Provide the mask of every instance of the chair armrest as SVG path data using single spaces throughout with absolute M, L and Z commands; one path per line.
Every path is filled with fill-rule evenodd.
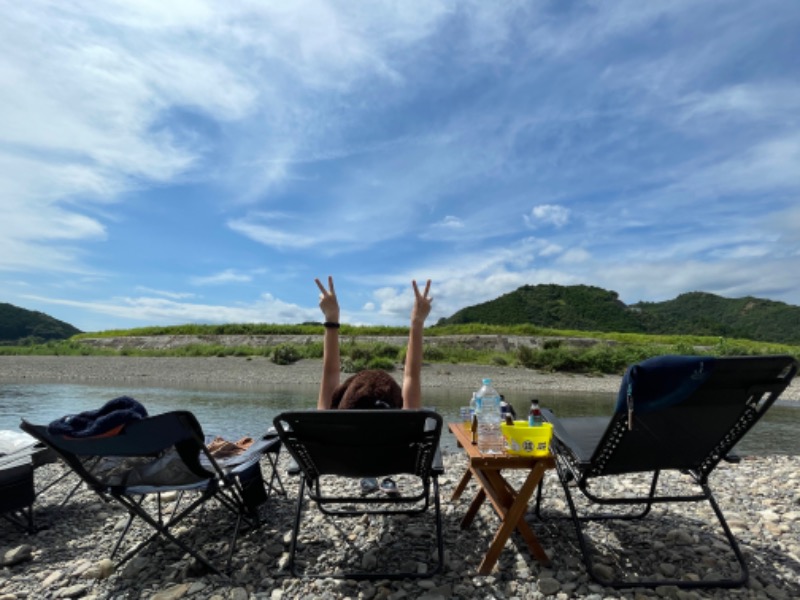
M 441 448 L 437 446 L 437 448 L 433 458 L 432 465 L 432 471 L 434 475 L 441 475 L 445 472 L 442 453 Z

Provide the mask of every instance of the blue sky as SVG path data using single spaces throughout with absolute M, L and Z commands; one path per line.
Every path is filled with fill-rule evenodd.
M 1 301 L 50 314 L 87 331 L 165 324 L 236 322 L 292 323 L 320 319 L 314 277 L 335 276 L 345 323 L 406 324 L 413 297 L 410 280 L 433 279 L 434 308 L 430 322 L 530 283 L 589 284 L 617 291 L 625 303 L 666 300 L 695 289 L 730 297 L 753 295 L 800 305 L 800 16 L 800 2 L 780 1 L 564 2 L 407 1 L 393 2 L 138 0 L 0 1 L 0 277 Z

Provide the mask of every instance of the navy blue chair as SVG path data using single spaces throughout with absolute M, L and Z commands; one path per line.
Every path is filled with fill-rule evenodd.
M 629 367 L 623 379 L 612 417 L 580 417 L 559 419 L 550 411 L 544 410 L 545 418 L 554 425 L 553 450 L 559 475 L 586 567 L 591 577 L 602 584 L 619 588 L 673 585 L 684 588 L 705 587 L 732 587 L 746 584 L 749 575 L 746 563 L 737 543 L 709 486 L 709 477 L 722 460 L 735 462 L 734 447 L 776 401 L 797 372 L 798 364 L 793 356 L 711 357 L 687 356 L 661 356 Z M 598 573 L 584 526 L 589 521 L 644 518 L 656 503 L 708 502 L 717 518 L 739 568 L 739 576 L 705 579 L 698 581 L 683 579 L 649 579 L 618 572 L 610 580 Z M 635 473 L 649 474 L 649 484 L 645 493 L 628 496 L 599 496 L 591 487 L 602 477 L 618 477 Z M 673 471 L 683 476 L 698 493 L 658 495 L 659 475 L 665 471 Z M 614 513 L 580 512 L 573 497 L 573 486 L 594 505 L 642 507 L 641 511 Z M 541 516 L 540 506 L 542 498 L 540 486 L 535 511 Z

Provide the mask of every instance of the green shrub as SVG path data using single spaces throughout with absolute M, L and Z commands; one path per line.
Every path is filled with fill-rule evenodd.
M 290 344 L 282 344 L 275 347 L 272 353 L 271 360 L 274 363 L 280 365 L 286 365 L 294 363 L 302 358 L 301 354 L 296 347 Z
M 393 371 L 396 365 L 395 361 L 389 358 L 383 357 L 374 357 L 368 361 L 367 368 L 370 369 L 378 369 L 386 371 Z

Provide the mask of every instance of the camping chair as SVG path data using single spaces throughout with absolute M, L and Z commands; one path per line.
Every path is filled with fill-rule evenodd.
M 709 477 L 721 460 L 738 461 L 731 453 L 735 446 L 789 385 L 798 368 L 797 361 L 792 356 L 710 357 L 662 356 L 629 367 L 624 377 L 612 417 L 558 419 L 548 410 L 544 415 L 554 426 L 553 448 L 559 478 L 563 488 L 587 571 L 596 582 L 618 588 L 672 585 L 684 588 L 707 587 L 732 587 L 744 584 L 750 577 L 742 553 L 710 489 Z M 739 566 L 739 578 L 652 580 L 641 580 L 628 576 L 609 580 L 597 572 L 583 525 L 585 521 L 643 518 L 656 503 L 699 502 L 708 501 L 720 524 Z M 617 477 L 634 473 L 652 474 L 647 494 L 621 497 L 596 494 L 590 487 L 602 477 Z M 591 503 L 604 505 L 642 506 L 642 512 L 618 514 L 579 514 L 571 489 L 574 484 Z M 659 476 L 662 471 L 673 471 L 692 488 L 699 487 L 698 493 L 656 495 Z M 536 511 L 539 516 L 542 488 L 538 489 Z
M 439 446 L 442 424 L 441 416 L 430 410 L 387 410 L 322 410 L 286 412 L 275 417 L 274 425 L 286 448 L 297 463 L 301 477 L 288 565 L 294 576 L 358 579 L 400 579 L 414 577 L 430 577 L 442 569 L 444 552 L 438 478 L 443 471 Z M 415 571 L 382 573 L 362 570 L 345 573 L 297 573 L 296 556 L 306 492 L 310 501 L 315 503 L 323 514 L 348 517 L 368 514 L 411 515 L 426 513 L 432 488 L 438 563 L 426 572 Z M 404 486 L 400 496 L 363 496 L 353 492 L 330 493 L 327 475 L 337 483 L 344 483 L 343 478 L 361 478 L 408 474 L 416 485 Z
M 23 531 L 30 533 L 36 532 L 33 513 L 33 504 L 36 496 L 34 491 L 33 466 L 28 456 L 21 457 L 17 457 L 12 461 L 4 457 L 0 458 L 0 516 L 13 525 Z
M 192 413 L 185 411 L 174 411 L 130 422 L 114 435 L 78 438 L 49 433 L 48 428 L 22 421 L 21 428 L 56 452 L 64 461 L 88 486 L 105 500 L 118 502 L 129 514 L 129 519 L 110 556 L 114 557 L 131 525 L 137 517 L 155 529 L 154 533 L 126 553 L 117 563 L 118 568 L 151 542 L 161 537 L 172 542 L 215 573 L 222 574 L 202 553 L 174 534 L 172 529 L 213 497 L 236 516 L 236 521 L 228 552 L 227 563 L 229 567 L 242 521 L 258 526 L 257 504 L 265 499 L 259 461 L 263 449 L 247 453 L 247 457 L 239 457 L 225 468 L 209 452 L 205 445 L 202 428 Z M 166 492 L 178 492 L 178 500 L 169 514 L 165 514 L 161 495 Z M 182 497 L 187 491 L 196 493 L 186 506 L 181 506 Z M 152 504 L 145 501 L 147 495 L 154 495 Z M 269 444 L 279 443 L 276 437 Z
M 0 454 L 0 516 L 22 531 L 29 533 L 35 533 L 37 529 L 34 519 L 33 504 L 38 494 L 34 486 L 34 472 L 35 468 L 54 461 L 55 457 L 50 450 L 31 440 L 30 442 L 7 453 Z

